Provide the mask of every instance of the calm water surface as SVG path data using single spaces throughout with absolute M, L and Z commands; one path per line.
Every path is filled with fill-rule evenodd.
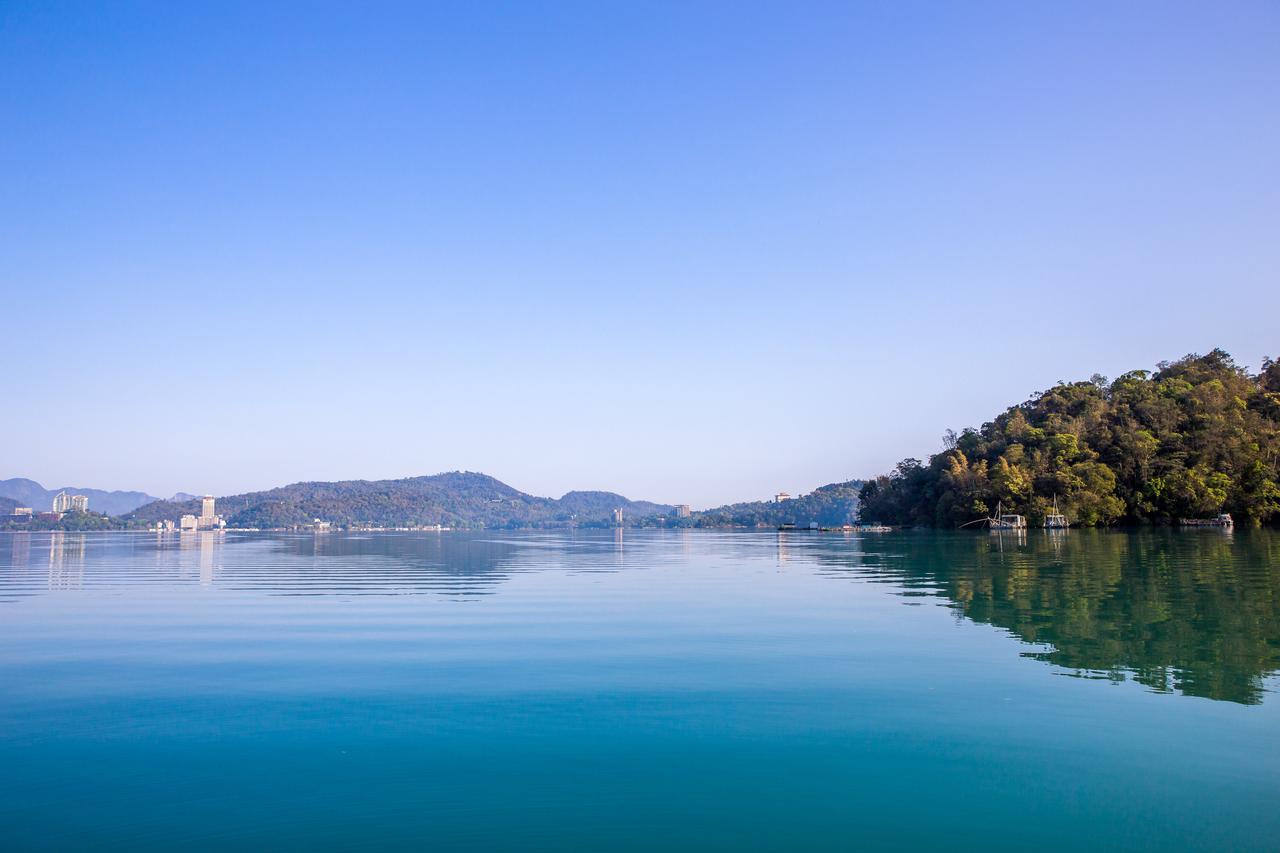
M 690 531 L 603 533 L 264 535 L 0 534 L 0 848 L 7 850 L 397 849 L 693 849 L 1280 850 L 1280 536 L 1267 532 L 960 534 L 899 533 L 861 536 Z

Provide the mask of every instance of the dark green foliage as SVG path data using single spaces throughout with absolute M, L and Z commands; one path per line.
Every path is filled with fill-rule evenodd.
M 27 520 L 10 520 L 7 514 L 0 505 L 0 530 L 18 530 L 41 531 L 57 530 L 66 531 L 93 531 L 118 529 L 122 526 L 119 520 L 99 513 L 72 511 L 66 513 L 59 519 L 51 514 L 45 518 L 38 514 Z
M 782 502 L 769 501 L 740 503 L 696 513 L 690 519 L 667 519 L 667 525 L 674 526 L 718 527 L 727 526 L 778 526 L 789 522 L 803 527 L 815 522 L 822 526 L 836 526 L 856 522 L 859 491 L 862 487 L 862 481 L 854 480 L 823 486 L 806 495 Z
M 890 474 L 868 482 L 862 492 L 862 519 L 902 525 L 957 526 L 991 514 L 998 504 L 1039 524 L 1057 496 L 1059 507 L 1073 524 L 1089 526 L 1117 523 L 1169 523 L 1178 519 L 1230 512 L 1240 524 L 1264 524 L 1280 518 L 1280 366 L 1267 359 L 1259 376 L 1250 376 L 1220 349 L 1203 356 L 1190 355 L 1176 362 L 1159 364 L 1157 372 L 1132 371 L 1109 383 L 1103 377 L 1056 386 L 1005 412 L 979 429 L 948 435 L 946 448 L 926 463 L 907 459 Z

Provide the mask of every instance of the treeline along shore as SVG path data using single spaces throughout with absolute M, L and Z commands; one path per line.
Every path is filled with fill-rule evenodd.
M 902 526 L 959 527 L 992 515 L 997 509 L 1022 515 L 1035 527 L 1056 507 L 1072 525 L 1166 524 L 1230 513 L 1238 525 L 1275 524 L 1280 515 L 1280 363 L 1266 358 L 1258 375 L 1252 375 L 1217 348 L 1206 355 L 1192 355 L 1158 365 L 1156 371 L 1134 370 L 1109 381 L 1098 375 L 1086 381 L 1059 384 L 1006 411 L 978 429 L 946 434 L 943 450 L 925 461 L 905 459 L 890 473 L 867 481 L 860 491 L 861 519 Z

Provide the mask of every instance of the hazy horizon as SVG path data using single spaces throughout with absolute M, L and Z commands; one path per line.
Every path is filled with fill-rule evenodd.
M 1118 374 L 1220 346 L 1255 373 L 1264 356 L 1280 356 L 1280 110 L 1280 5 L 1243 2 L 1224 7 L 1188 4 L 779 5 L 695 4 L 379 7 L 227 5 L 211 11 L 157 4 L 0 5 L 0 181 L 0 288 L 6 413 L 0 476 L 113 490 L 234 494 L 307 480 L 390 479 L 455 470 L 481 471 L 535 496 L 604 489 L 637 499 L 708 507 L 882 473 L 905 457 L 937 452 L 944 430 L 974 426 L 1059 381 Z

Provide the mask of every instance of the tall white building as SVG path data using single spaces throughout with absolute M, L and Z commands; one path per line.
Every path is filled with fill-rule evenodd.
M 676 516 L 679 518 L 687 518 L 691 516 L 691 510 L 690 505 L 681 504 L 676 506 Z
M 206 494 L 202 499 L 200 519 L 205 522 L 212 522 L 215 517 L 215 497 Z
M 88 498 L 84 495 L 70 495 L 65 490 L 57 494 L 53 501 L 53 512 L 63 513 L 71 511 L 88 512 Z

